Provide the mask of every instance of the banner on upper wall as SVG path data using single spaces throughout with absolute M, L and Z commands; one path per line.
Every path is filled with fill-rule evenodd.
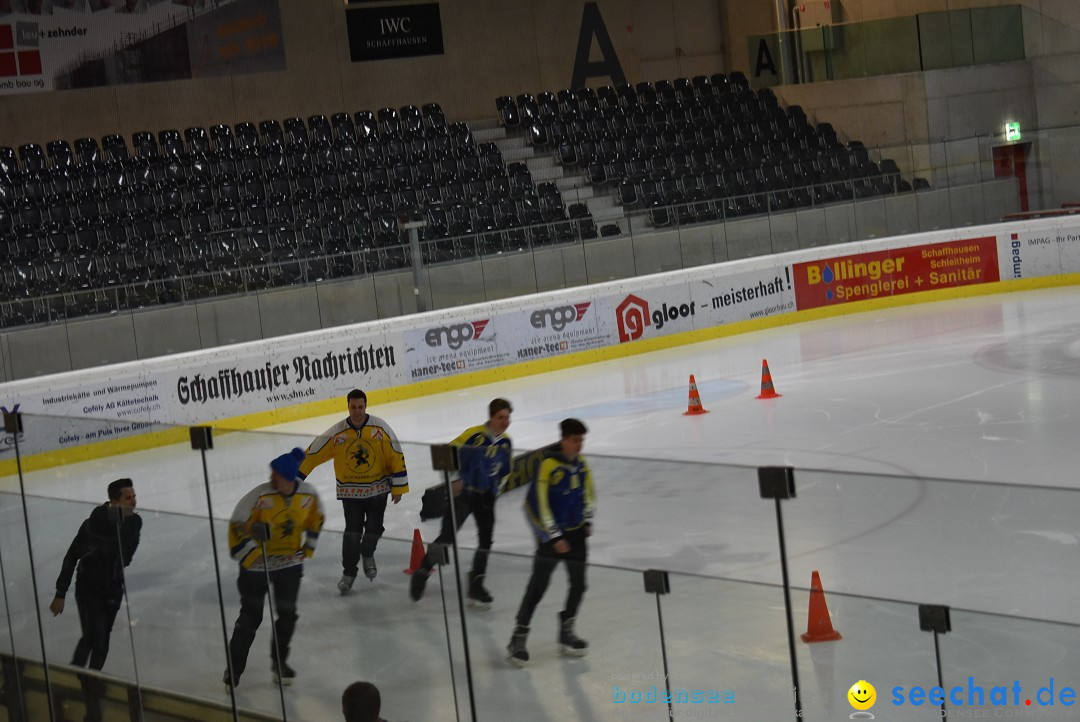
M 996 282 L 1000 279 L 996 235 L 934 244 L 918 245 L 824 259 L 794 264 L 796 307 L 802 310 L 917 292 Z
M 383 388 L 407 383 L 404 348 L 400 333 L 333 334 L 318 332 L 301 341 L 277 338 L 275 342 L 175 356 L 170 363 L 123 364 L 111 369 L 90 371 L 84 379 L 74 383 L 41 385 L 4 405 L 27 414 L 64 418 L 68 423 L 30 420 L 23 452 L 28 454 L 74 446 L 87 441 L 114 438 L 148 429 L 152 421 L 186 425 L 343 396 L 353 388 Z M 87 424 L 85 418 L 108 419 L 130 422 L 130 426 Z M 93 439 L 84 429 L 93 428 Z
M 709 328 L 734 322 L 752 320 L 793 311 L 795 306 L 790 267 L 786 265 L 774 266 L 770 264 L 763 267 L 743 269 L 735 272 L 719 269 L 711 274 L 699 274 L 688 282 L 653 288 L 645 288 L 599 300 L 597 305 L 607 311 L 602 315 L 601 328 L 611 339 L 611 343 L 623 343 L 681 332 Z
M 371 8 L 346 7 L 346 25 L 352 63 L 356 62 L 444 54 L 440 9 L 437 3 L 394 5 Z
M 286 69 L 279 0 L 0 0 L 0 95 L 275 71 Z
M 1040 277 L 1059 273 L 1062 268 L 1080 269 L 1080 228 L 1047 227 L 1034 230 L 1024 230 L 1000 235 L 999 247 L 1000 277 L 1004 280 L 1011 280 Z

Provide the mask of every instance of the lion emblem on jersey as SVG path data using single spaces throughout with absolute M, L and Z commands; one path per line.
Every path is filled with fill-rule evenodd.
M 363 472 L 369 470 L 375 455 L 374 450 L 368 441 L 363 439 L 356 439 L 350 445 L 346 453 L 351 469 L 356 472 Z

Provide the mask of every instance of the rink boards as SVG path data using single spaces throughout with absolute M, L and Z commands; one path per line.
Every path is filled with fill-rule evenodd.
M 817 318 L 910 303 L 1075 283 L 1080 275 L 1080 219 L 1068 217 L 959 229 L 822 247 L 497 301 L 2 384 L 0 406 L 54 419 L 34 418 L 33 431 L 19 438 L 24 468 L 32 468 L 186 439 L 186 425 L 211 423 L 222 428 L 253 428 L 338 411 L 349 389 L 364 388 L 378 404 Z M 14 437 L 6 435 L 0 448 L 0 473 L 14 473 Z M 110 419 L 92 436 L 66 418 Z M 167 431 L 159 423 L 178 425 Z

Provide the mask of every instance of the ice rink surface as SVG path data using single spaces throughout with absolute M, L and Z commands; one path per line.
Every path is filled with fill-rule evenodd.
M 520 449 L 554 442 L 559 419 L 575 415 L 591 427 L 586 444 L 598 487 L 598 513 L 590 553 L 590 580 L 578 627 L 594 648 L 587 659 L 568 661 L 556 657 L 555 616 L 566 587 L 559 572 L 534 620 L 533 665 L 525 672 L 507 667 L 501 657 L 529 569 L 532 542 L 521 514 L 521 491 L 500 497 L 490 582 L 496 607 L 467 614 L 480 720 L 664 719 L 660 706 L 614 704 L 612 684 L 646 688 L 661 666 L 656 601 L 642 591 L 641 569 L 672 571 L 672 592 L 662 602 L 672 688 L 733 689 L 734 704 L 677 706 L 684 719 L 786 719 L 792 716 L 775 508 L 757 496 L 756 465 L 794 465 L 798 496 L 783 505 L 797 632 L 805 629 L 809 573 L 820 570 L 841 642 L 798 646 L 807 719 L 847 719 L 846 689 L 861 678 L 878 685 L 878 719 L 935 719 L 937 708 L 888 705 L 891 687 L 936 684 L 932 639 L 917 628 L 917 602 L 953 604 L 953 632 L 941 641 L 946 684 L 1006 685 L 1080 687 L 1077 557 L 1080 529 L 1080 480 L 1076 478 L 1080 399 L 1080 289 L 1067 288 L 941 302 L 817 321 L 369 408 L 406 443 L 413 492 L 388 511 L 378 579 L 344 598 L 337 596 L 339 536 L 326 533 L 301 589 L 299 630 L 291 661 L 302 677 L 287 693 L 291 719 L 334 720 L 336 695 L 352 679 L 370 678 L 383 688 L 388 720 L 454 720 L 452 690 L 468 719 L 456 598 L 448 594 L 456 685 L 451 685 L 444 618 L 437 579 L 419 605 L 407 599 L 408 540 L 418 527 L 427 541 L 437 535 L 438 521 L 419 522 L 420 493 L 437 480 L 424 444 L 445 442 L 484 418 L 487 401 L 503 395 L 516 406 L 509 434 Z M 46 602 L 66 544 L 108 480 L 121 475 L 134 477 L 144 518 L 144 541 L 129 575 L 135 645 L 142 682 L 225 700 L 219 684 L 221 635 L 200 457 L 181 445 L 26 474 L 39 590 Z M 320 432 L 345 414 L 341 413 L 249 433 L 219 435 L 207 458 L 215 518 L 225 519 L 240 496 L 265 477 L 268 459 Z M 30 588 L 16 585 L 21 563 L 9 553 L 25 533 L 17 500 L 5 495 L 0 532 L 16 647 L 37 644 Z M 259 660 L 270 637 L 264 625 L 238 696 L 247 706 L 273 711 L 277 696 Z M 78 632 L 74 614 L 46 622 L 48 654 L 67 658 Z M 329 465 L 311 475 L 328 507 L 328 530 L 344 528 Z M 133 674 L 129 637 L 117 631 L 107 672 Z M 695 374 L 708 415 L 685 418 L 688 375 Z M 1080 719 L 1080 711 L 1059 706 L 1010 709 L 1039 719 Z M 780 399 L 757 401 L 761 359 L 768 359 Z M 233 564 L 225 558 L 223 573 L 229 627 L 236 612 Z M 475 544 L 471 521 L 464 527 L 462 545 Z

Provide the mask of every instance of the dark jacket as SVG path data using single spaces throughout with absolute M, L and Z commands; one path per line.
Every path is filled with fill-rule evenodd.
M 80 527 L 64 558 L 61 571 L 56 582 L 56 597 L 64 598 L 77 568 L 76 585 L 77 594 L 119 595 L 123 589 L 123 568 L 129 565 L 139 543 L 142 521 L 138 515 L 124 516 L 118 531 L 114 516 L 123 512 L 118 506 L 110 513 L 111 506 L 107 503 L 95 508 Z

